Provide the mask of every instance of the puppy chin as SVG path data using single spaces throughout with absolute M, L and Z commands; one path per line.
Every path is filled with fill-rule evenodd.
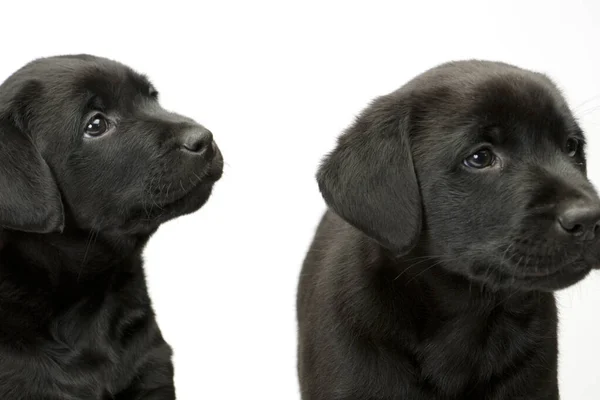
M 184 196 L 178 200 L 170 204 L 164 205 L 161 210 L 157 210 L 154 220 L 154 224 L 161 224 L 169 220 L 198 211 L 208 200 L 212 192 L 215 181 L 207 179 L 205 182 L 200 183 Z
M 507 290 L 536 291 L 551 292 L 561 290 L 569 287 L 583 280 L 590 272 L 593 269 L 591 265 L 583 261 L 577 263 L 573 263 L 548 271 L 525 272 L 525 265 L 519 270 L 514 266 L 503 265 L 499 259 L 497 264 L 487 265 L 472 265 L 467 275 L 470 279 L 481 283 L 495 290 Z
M 211 162 L 208 172 L 205 179 L 214 183 L 218 181 L 222 177 L 224 165 L 224 160 L 221 152 L 219 148 L 215 145 L 216 154 Z
M 536 277 L 535 279 L 525 280 L 520 282 L 522 287 L 526 289 L 544 291 L 550 292 L 565 289 L 583 280 L 590 272 L 592 268 L 590 267 L 584 267 L 586 268 L 571 270 L 562 270 L 554 274 L 543 277 Z
M 214 184 L 222 177 L 224 164 L 222 155 L 216 146 L 216 154 L 211 163 L 207 171 L 200 182 L 189 192 L 179 200 L 172 204 L 166 206 L 166 208 L 172 210 L 173 216 L 169 219 L 192 213 L 200 209 L 207 201 L 211 195 Z
M 144 202 L 145 207 L 137 206 L 128 219 L 126 224 L 118 230 L 135 234 L 152 234 L 162 224 L 170 220 L 198 211 L 209 200 L 214 184 L 222 177 L 223 169 L 223 158 L 218 148 L 216 148 L 216 153 L 209 166 L 204 168 L 204 172 L 200 172 L 201 176 L 201 180 L 190 189 L 186 190 L 183 194 L 178 194 L 172 191 L 169 199 L 149 199 Z M 198 178 L 198 174 L 193 175 Z
M 212 192 L 214 181 L 206 181 L 208 182 L 201 183 L 179 201 L 174 204 L 167 206 L 173 216 L 172 218 L 192 213 L 200 209 L 208 200 Z
M 583 254 L 583 259 L 586 264 L 590 266 L 591 269 L 596 270 L 600 269 L 600 254 L 596 254 L 600 252 L 596 251 L 595 254 L 587 252 Z

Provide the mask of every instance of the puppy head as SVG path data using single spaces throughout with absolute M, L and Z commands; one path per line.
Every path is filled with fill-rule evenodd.
M 11 230 L 44 233 L 62 230 L 65 225 L 80 229 L 123 231 L 134 233 L 153 232 L 161 222 L 198 210 L 208 198 L 214 182 L 221 177 L 223 160 L 210 131 L 189 118 L 166 111 L 158 103 L 158 94 L 149 81 L 126 66 L 106 59 L 86 55 L 53 57 L 34 61 L 13 74 L 0 87 L 0 185 L 3 189 L 0 195 L 0 227 Z
M 600 264 L 600 200 L 586 176 L 585 141 L 582 132 L 557 88 L 546 76 L 505 64 L 480 61 L 465 61 L 445 64 L 427 71 L 394 93 L 376 99 L 340 138 L 336 149 L 324 160 L 317 177 L 323 196 L 330 207 L 349 223 L 400 255 L 414 251 L 436 258 L 443 268 L 496 287 L 508 287 L 529 290 L 554 290 L 566 287 L 578 281 Z

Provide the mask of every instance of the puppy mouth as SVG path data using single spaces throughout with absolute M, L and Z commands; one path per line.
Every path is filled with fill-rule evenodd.
M 223 158 L 219 149 L 215 145 L 215 155 L 211 159 L 209 163 L 187 173 L 185 178 L 173 179 L 166 183 L 156 183 L 147 189 L 148 197 L 139 205 L 135 207 L 128 219 L 126 227 L 132 231 L 136 229 L 147 230 L 157 226 L 171 219 L 194 212 L 201 208 L 211 195 L 214 184 L 221 178 L 223 171 Z
M 224 162 L 223 157 L 218 146 L 214 145 L 215 155 L 211 163 L 207 173 L 205 179 L 213 183 L 217 182 L 222 177 L 223 171 Z
M 581 264 L 568 268 L 562 268 L 552 271 L 540 271 L 525 273 L 518 273 L 499 266 L 492 266 L 477 268 L 473 268 L 470 274 L 471 279 L 485 283 L 497 288 L 530 290 L 553 291 L 566 288 L 580 281 L 588 275 L 592 269 L 589 265 Z
M 524 274 L 516 275 L 514 283 L 527 288 L 552 291 L 566 288 L 580 281 L 584 278 L 591 272 L 592 268 L 588 265 L 582 263 L 571 267 L 564 267 L 552 272 L 546 273 Z
M 537 258 L 530 254 L 510 257 L 506 258 L 506 253 L 500 252 L 497 262 L 489 263 L 473 264 L 469 274 L 472 278 L 499 287 L 508 287 L 532 290 L 552 291 L 566 288 L 578 282 L 584 278 L 594 269 L 600 269 L 600 258 L 588 249 L 582 249 L 569 255 L 563 255 L 559 260 L 549 256 Z
M 198 194 L 207 190 L 222 177 L 223 169 L 223 158 L 218 147 L 215 146 L 215 155 L 209 163 L 199 170 L 189 172 L 187 178 L 173 179 L 167 184 L 163 184 L 154 188 L 152 202 L 162 209 L 176 205 L 187 198 L 194 197 Z

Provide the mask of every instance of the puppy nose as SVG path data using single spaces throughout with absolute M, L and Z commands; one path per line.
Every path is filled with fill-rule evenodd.
M 213 143 L 213 136 L 211 132 L 207 129 L 202 127 L 196 127 L 187 130 L 183 134 L 182 141 L 181 145 L 183 149 L 189 152 L 197 154 L 202 154 L 207 153 L 212 151 Z
M 600 205 L 598 202 L 590 203 L 579 202 L 568 205 L 562 209 L 557 217 L 559 229 L 580 240 L 591 240 L 598 236 L 600 232 Z

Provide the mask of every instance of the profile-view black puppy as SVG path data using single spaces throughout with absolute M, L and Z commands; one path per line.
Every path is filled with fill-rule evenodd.
M 175 399 L 170 347 L 163 339 L 156 322 L 146 286 L 140 253 L 149 238 L 163 222 L 199 209 L 208 200 L 213 184 L 221 177 L 223 160 L 210 131 L 189 118 L 166 111 L 158 103 L 156 90 L 146 78 L 120 63 L 87 55 L 40 58 L 17 71 L 0 86 L 0 400 L 126 400 Z
M 544 75 L 502 63 L 483 61 L 462 61 L 443 64 L 420 75 L 395 92 L 376 99 L 340 138 L 334 151 L 324 159 L 316 179 L 329 208 L 321 222 L 302 269 L 298 296 L 299 346 L 299 374 L 303 400 L 366 399 L 447 400 L 558 399 L 557 368 L 557 313 L 553 291 L 575 284 L 600 264 L 600 200 L 586 176 L 584 135 L 556 86 Z

